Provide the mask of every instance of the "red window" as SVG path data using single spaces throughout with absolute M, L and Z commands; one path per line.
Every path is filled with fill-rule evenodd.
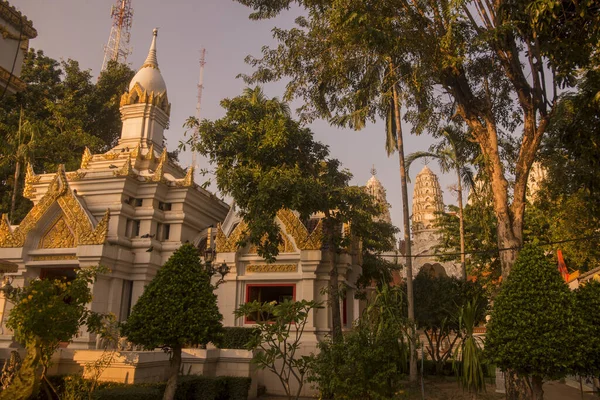
M 296 284 L 246 284 L 246 302 L 250 302 L 257 301 L 262 303 L 274 301 L 278 303 L 284 302 L 286 300 L 295 301 L 295 292 Z M 247 316 L 245 322 L 246 323 L 252 323 L 256 321 L 256 317 L 252 316 Z

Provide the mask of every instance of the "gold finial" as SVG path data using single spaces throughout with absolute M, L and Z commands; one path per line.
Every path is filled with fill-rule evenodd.
M 80 167 L 81 169 L 85 169 L 88 167 L 89 163 L 93 157 L 88 147 L 85 147 L 84 153 L 83 154 L 81 163 Z

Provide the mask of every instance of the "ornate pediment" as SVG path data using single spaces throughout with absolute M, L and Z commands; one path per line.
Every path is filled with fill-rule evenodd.
M 322 247 L 322 221 L 319 221 L 311 233 L 294 212 L 287 209 L 282 209 L 277 213 L 277 217 L 281 222 L 285 230 L 281 232 L 282 243 L 279 246 L 279 252 L 294 252 L 296 247 L 300 250 L 320 250 Z M 216 247 L 216 252 L 236 252 L 238 249 L 238 244 L 246 233 L 247 224 L 243 221 L 236 226 L 227 238 L 220 225 L 217 226 Z M 256 246 L 250 246 L 249 254 L 256 253 Z M 292 243 L 287 235 L 291 237 L 294 243 Z
M 51 225 L 43 235 L 38 246 L 39 249 L 68 248 L 75 247 L 76 240 L 74 235 L 67 223 L 63 214 L 61 214 Z
M 60 165 L 54 178 L 49 185 L 46 193 L 40 200 L 29 212 L 19 225 L 12 231 L 5 214 L 0 221 L 0 248 L 17 247 L 22 247 L 25 243 L 27 236 L 38 224 L 51 207 L 56 203 L 60 207 L 65 223 L 73 234 L 75 245 L 92 244 L 103 244 L 107 235 L 108 229 L 109 209 L 95 228 L 90 217 L 69 187 L 63 164 Z
M 153 91 L 149 92 L 144 89 L 137 81 L 130 91 L 124 93 L 121 97 L 120 106 L 144 103 L 153 105 L 158 107 L 168 115 L 170 115 L 170 110 L 171 106 L 168 100 L 166 92 L 157 94 Z

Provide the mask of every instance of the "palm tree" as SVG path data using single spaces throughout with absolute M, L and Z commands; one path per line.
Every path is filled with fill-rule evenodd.
M 472 169 L 468 165 L 468 159 L 473 150 L 470 145 L 466 140 L 464 133 L 454 126 L 447 126 L 441 130 L 443 139 L 439 144 L 430 146 L 430 151 L 425 152 L 421 151 L 409 154 L 406 159 L 406 169 L 408 170 L 413 162 L 418 159 L 425 158 L 433 158 L 437 160 L 441 170 L 444 173 L 455 171 L 457 178 L 457 191 L 459 211 L 459 228 L 460 242 L 461 264 L 461 279 L 466 280 L 467 275 L 466 271 L 465 252 L 465 238 L 463 212 L 463 188 L 474 189 L 475 187 Z

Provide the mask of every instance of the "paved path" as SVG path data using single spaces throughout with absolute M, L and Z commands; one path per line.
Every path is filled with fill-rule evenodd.
M 582 399 L 580 390 L 572 387 L 568 385 L 557 382 L 549 382 L 544 384 L 543 388 L 544 392 L 544 400 L 578 400 Z M 598 398 L 589 393 L 585 393 L 583 399 L 586 400 L 598 400 Z

